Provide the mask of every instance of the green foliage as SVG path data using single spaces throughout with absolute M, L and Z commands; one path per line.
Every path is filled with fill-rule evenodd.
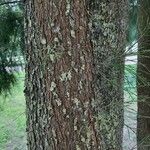
M 1 70 L 0 77 L 0 93 L 6 93 L 10 91 L 12 85 L 13 86 L 16 82 L 16 78 L 14 74 L 12 73 L 6 72 L 8 71 L 3 70 L 2 72 Z
M 6 7 L 5 5 L 0 7 L 0 94 L 6 93 L 10 92 L 11 87 L 15 84 L 16 80 L 14 73 L 16 71 L 11 68 L 22 64 L 22 60 L 19 59 L 19 58 L 22 54 L 22 47 L 23 49 L 22 42 L 22 35 L 23 21 L 22 12 L 19 7 L 20 6 L 11 6 L 7 5 Z
M 129 0 L 130 7 L 129 8 L 129 23 L 127 37 L 128 44 L 130 44 L 134 41 L 137 40 L 137 13 L 138 7 L 137 0 Z
M 137 72 L 136 74 L 137 68 L 136 64 L 131 64 L 133 65 L 126 65 L 125 68 L 125 87 L 131 88 L 135 88 L 136 86 L 136 78 Z

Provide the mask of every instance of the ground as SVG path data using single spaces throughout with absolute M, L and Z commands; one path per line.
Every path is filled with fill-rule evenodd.
M 23 91 L 24 85 L 24 73 L 19 73 L 21 74 L 17 74 L 18 81 L 15 86 L 12 90 L 10 95 L 8 95 L 8 97 L 1 96 L 0 99 L 0 150 L 25 150 L 26 144 L 25 123 L 26 125 L 25 112 L 25 101 Z

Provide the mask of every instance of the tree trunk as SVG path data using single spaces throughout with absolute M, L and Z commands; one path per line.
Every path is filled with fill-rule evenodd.
M 100 139 L 97 133 L 97 128 L 93 113 L 93 108 L 91 104 L 94 99 L 94 93 L 92 85 L 93 79 L 93 65 L 93 61 L 92 50 L 89 38 L 89 34 L 87 14 L 87 10 L 85 0 L 77 0 L 73 1 L 65 0 L 27 0 L 25 3 L 25 33 L 26 55 L 26 77 L 25 86 L 27 122 L 27 138 L 28 150 L 100 150 Z
M 138 106 L 138 116 L 137 121 L 138 119 L 137 128 L 137 140 L 138 150 L 150 150 L 150 20 L 149 22 L 150 16 L 150 1 L 148 0 L 139 0 L 139 10 L 138 17 L 139 15 L 138 22 L 139 42 L 138 60 L 137 73 L 137 86 Z
M 124 70 L 124 58 L 126 39 L 127 22 L 128 12 L 128 0 L 118 0 L 112 1 L 100 0 L 102 1 L 96 0 L 90 0 L 89 3 L 91 10 L 90 9 L 91 15 L 91 22 L 90 24 L 92 32 L 92 40 L 94 48 L 94 59 L 95 71 L 96 73 L 94 82 L 95 88 L 95 98 L 96 114 L 98 114 L 98 122 L 99 132 L 103 142 L 103 150 L 122 150 L 123 130 L 123 126 L 124 122 L 123 115 L 123 108 L 124 104 L 123 104 Z

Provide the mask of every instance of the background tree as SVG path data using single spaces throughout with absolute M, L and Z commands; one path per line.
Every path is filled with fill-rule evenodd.
M 93 113 L 93 108 L 91 104 L 94 99 L 94 93 L 92 85 L 93 81 L 93 58 L 89 35 L 87 12 L 87 6 L 84 0 L 68 1 L 64 0 L 58 1 L 47 0 L 37 1 L 29 0 L 25 2 L 25 24 L 26 68 L 26 81 L 25 85 L 26 87 L 25 91 L 27 108 L 27 132 L 28 150 L 43 149 L 61 149 L 66 150 L 83 149 L 81 150 L 90 149 L 100 149 L 100 138 L 97 134 L 97 128 Z
M 13 68 L 16 66 L 21 65 L 22 61 L 21 62 L 19 58 L 22 54 L 21 53 L 22 49 L 21 44 L 21 32 L 23 28 L 22 26 L 22 22 L 23 18 L 22 19 L 22 14 L 18 6 L 14 7 L 14 5 L 0 5 L 0 94 L 5 94 L 10 91 L 11 87 L 16 81 L 15 75 L 14 74 L 15 70 Z
M 122 150 L 123 127 L 124 123 L 123 112 L 124 102 L 123 104 L 124 82 L 124 65 L 126 41 L 126 33 L 128 25 L 127 26 L 128 14 L 128 0 L 105 1 L 107 0 L 98 1 L 100 0 L 90 0 L 89 3 L 91 10 L 90 9 L 91 20 L 92 40 L 94 48 L 94 65 L 96 74 L 95 75 L 94 86 L 95 84 L 95 98 L 96 114 L 98 114 L 98 125 L 100 133 L 103 143 L 103 149 L 108 150 Z
M 128 44 L 127 42 L 127 44 L 132 46 L 132 43 L 137 40 L 138 36 L 137 38 L 137 13 L 138 7 L 137 0 L 129 0 L 129 10 L 128 8 L 129 12 L 128 26 L 127 39 Z
M 138 56 L 137 76 L 137 84 L 138 104 L 138 117 L 137 132 L 138 150 L 149 150 L 150 148 L 150 20 L 149 22 L 150 16 L 150 1 L 148 0 L 139 0 L 138 22 L 139 45 Z

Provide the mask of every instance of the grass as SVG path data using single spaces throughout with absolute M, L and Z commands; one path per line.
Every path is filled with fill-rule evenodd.
M 7 97 L 1 96 L 0 97 L 0 150 L 6 150 L 4 149 L 15 150 L 20 149 L 24 139 L 25 139 L 25 126 L 26 122 L 25 113 L 25 100 L 23 92 L 24 84 L 24 73 L 19 73 L 21 74 L 17 74 L 18 81 L 11 91 L 11 95 L 10 93 Z M 20 148 L 18 148 L 19 146 Z

